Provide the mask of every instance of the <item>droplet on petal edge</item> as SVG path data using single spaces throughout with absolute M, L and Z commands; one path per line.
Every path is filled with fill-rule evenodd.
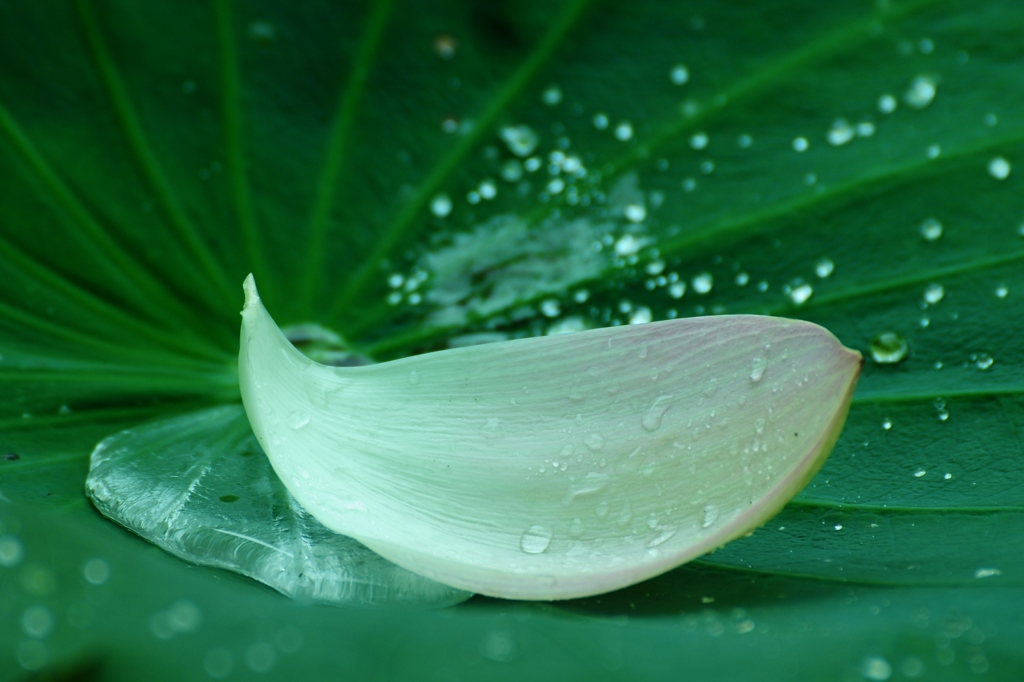
M 239 366 L 241 392 L 250 423 L 277 474 L 303 507 L 327 527 L 356 539 L 399 566 L 454 587 L 497 597 L 544 600 L 575 598 L 607 592 L 656 576 L 746 534 L 773 517 L 819 470 L 842 429 L 863 361 L 859 353 L 845 348 L 826 329 L 804 321 L 748 315 L 704 317 L 607 328 L 452 349 L 364 367 L 336 368 L 310 363 L 292 347 L 263 306 L 251 276 L 246 280 Z M 748 425 L 769 417 L 781 440 L 744 463 L 762 472 L 755 478 L 722 474 L 752 438 Z M 764 338 L 788 351 L 789 362 L 771 363 L 772 382 L 751 382 L 752 359 L 764 353 Z M 304 387 L 310 379 L 336 390 L 330 408 L 312 406 Z M 267 415 L 288 415 L 300 410 L 310 414 L 310 422 L 299 431 Z M 712 414 L 728 423 L 692 439 L 693 425 Z M 592 493 L 579 494 L 579 482 L 596 473 L 606 477 Z M 639 418 L 634 406 L 656 404 L 661 422 Z M 552 466 L 566 444 L 577 454 L 565 468 Z M 704 527 L 709 504 L 717 510 L 713 526 Z M 412 389 L 407 378 L 415 370 L 420 383 Z M 681 454 L 673 443 L 695 443 Z

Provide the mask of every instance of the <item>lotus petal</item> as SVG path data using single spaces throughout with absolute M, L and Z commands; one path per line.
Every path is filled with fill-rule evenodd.
M 327 527 L 356 539 L 398 565 L 437 581 L 486 595 L 522 599 L 563 599 L 603 593 L 650 578 L 747 534 L 773 516 L 819 469 L 840 433 L 862 363 L 861 354 L 844 348 L 827 330 L 807 322 L 759 316 L 721 316 L 619 327 L 455 349 L 362 367 L 336 368 L 315 364 L 292 347 L 263 306 L 251 276 L 246 280 L 239 364 L 241 389 L 248 418 L 275 471 L 301 505 Z

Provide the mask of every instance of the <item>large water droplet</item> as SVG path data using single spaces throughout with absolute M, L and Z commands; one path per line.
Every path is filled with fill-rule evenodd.
M 665 395 L 657 398 L 649 409 L 643 415 L 641 421 L 642 427 L 649 432 L 654 432 L 660 427 L 662 418 L 671 405 L 669 401 L 673 397 L 670 395 Z
M 707 504 L 703 510 L 701 518 L 701 528 L 708 528 L 715 523 L 719 515 L 719 510 L 714 504 Z
M 908 353 L 908 344 L 904 339 L 894 332 L 885 332 L 876 336 L 871 342 L 870 351 L 873 360 L 879 364 L 895 364 L 900 362 L 905 359 Z
M 751 382 L 759 382 L 762 378 L 765 372 L 767 364 L 766 360 L 762 357 L 754 357 L 752 363 L 752 369 L 750 375 Z
M 297 430 L 302 428 L 309 424 L 311 420 L 310 416 L 306 411 L 299 410 L 291 413 L 286 420 L 287 425 L 291 428 Z
M 520 546 L 523 552 L 530 554 L 539 554 L 545 551 L 548 547 L 553 534 L 551 529 L 542 525 L 531 525 L 522 535 L 520 541 Z
M 584 443 L 591 451 L 596 452 L 601 450 L 605 444 L 604 438 L 599 433 L 588 433 L 583 438 Z

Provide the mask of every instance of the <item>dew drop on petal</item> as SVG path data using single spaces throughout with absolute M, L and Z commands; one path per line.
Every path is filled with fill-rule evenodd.
M 718 508 L 712 504 L 706 504 L 702 512 L 701 519 L 701 527 L 706 529 L 712 526 L 718 518 L 719 514 Z
M 300 410 L 296 411 L 293 411 L 288 417 L 286 421 L 288 426 L 293 429 L 297 430 L 302 428 L 309 424 L 311 420 L 310 415 L 305 411 Z
M 583 441 L 587 448 L 594 452 L 600 451 L 605 446 L 605 440 L 600 434 L 591 432 L 584 436 Z
M 548 547 L 553 534 L 551 529 L 542 525 L 532 525 L 523 533 L 520 539 L 520 547 L 522 551 L 528 554 L 539 554 L 545 551 Z
M 670 400 L 673 396 L 665 395 L 657 398 L 649 409 L 643 415 L 641 419 L 642 428 L 649 432 L 654 432 L 660 428 L 663 415 L 671 406 Z
M 750 375 L 750 380 L 756 383 L 762 379 L 767 366 L 766 360 L 762 357 L 759 356 L 752 359 L 752 369 Z
M 686 66 L 681 64 L 677 64 L 670 70 L 670 78 L 672 83 L 676 85 L 683 85 L 689 81 L 690 75 Z
M 870 352 L 873 360 L 879 364 L 895 364 L 900 362 L 906 358 L 908 353 L 908 344 L 903 338 L 894 332 L 886 332 L 876 335 L 870 344 Z

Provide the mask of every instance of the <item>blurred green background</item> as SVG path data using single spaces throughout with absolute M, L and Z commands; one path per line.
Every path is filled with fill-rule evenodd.
M 1024 4 L 1014 0 L 500 1 L 236 2 L 217 0 L 165 2 L 8 0 L 0 5 L 0 679 L 370 679 L 1014 680 L 1024 664 L 1024 298 L 1024 88 Z M 98 515 L 82 493 L 90 451 L 102 438 L 139 424 L 238 400 L 235 371 L 242 278 L 254 272 L 268 307 L 281 324 L 316 323 L 339 334 L 351 351 L 380 360 L 475 342 L 703 314 L 763 313 L 812 319 L 869 357 L 844 434 L 822 472 L 779 516 L 748 538 L 652 581 L 602 597 L 549 605 L 475 598 L 447 609 L 302 604 L 239 575 L 178 560 Z

